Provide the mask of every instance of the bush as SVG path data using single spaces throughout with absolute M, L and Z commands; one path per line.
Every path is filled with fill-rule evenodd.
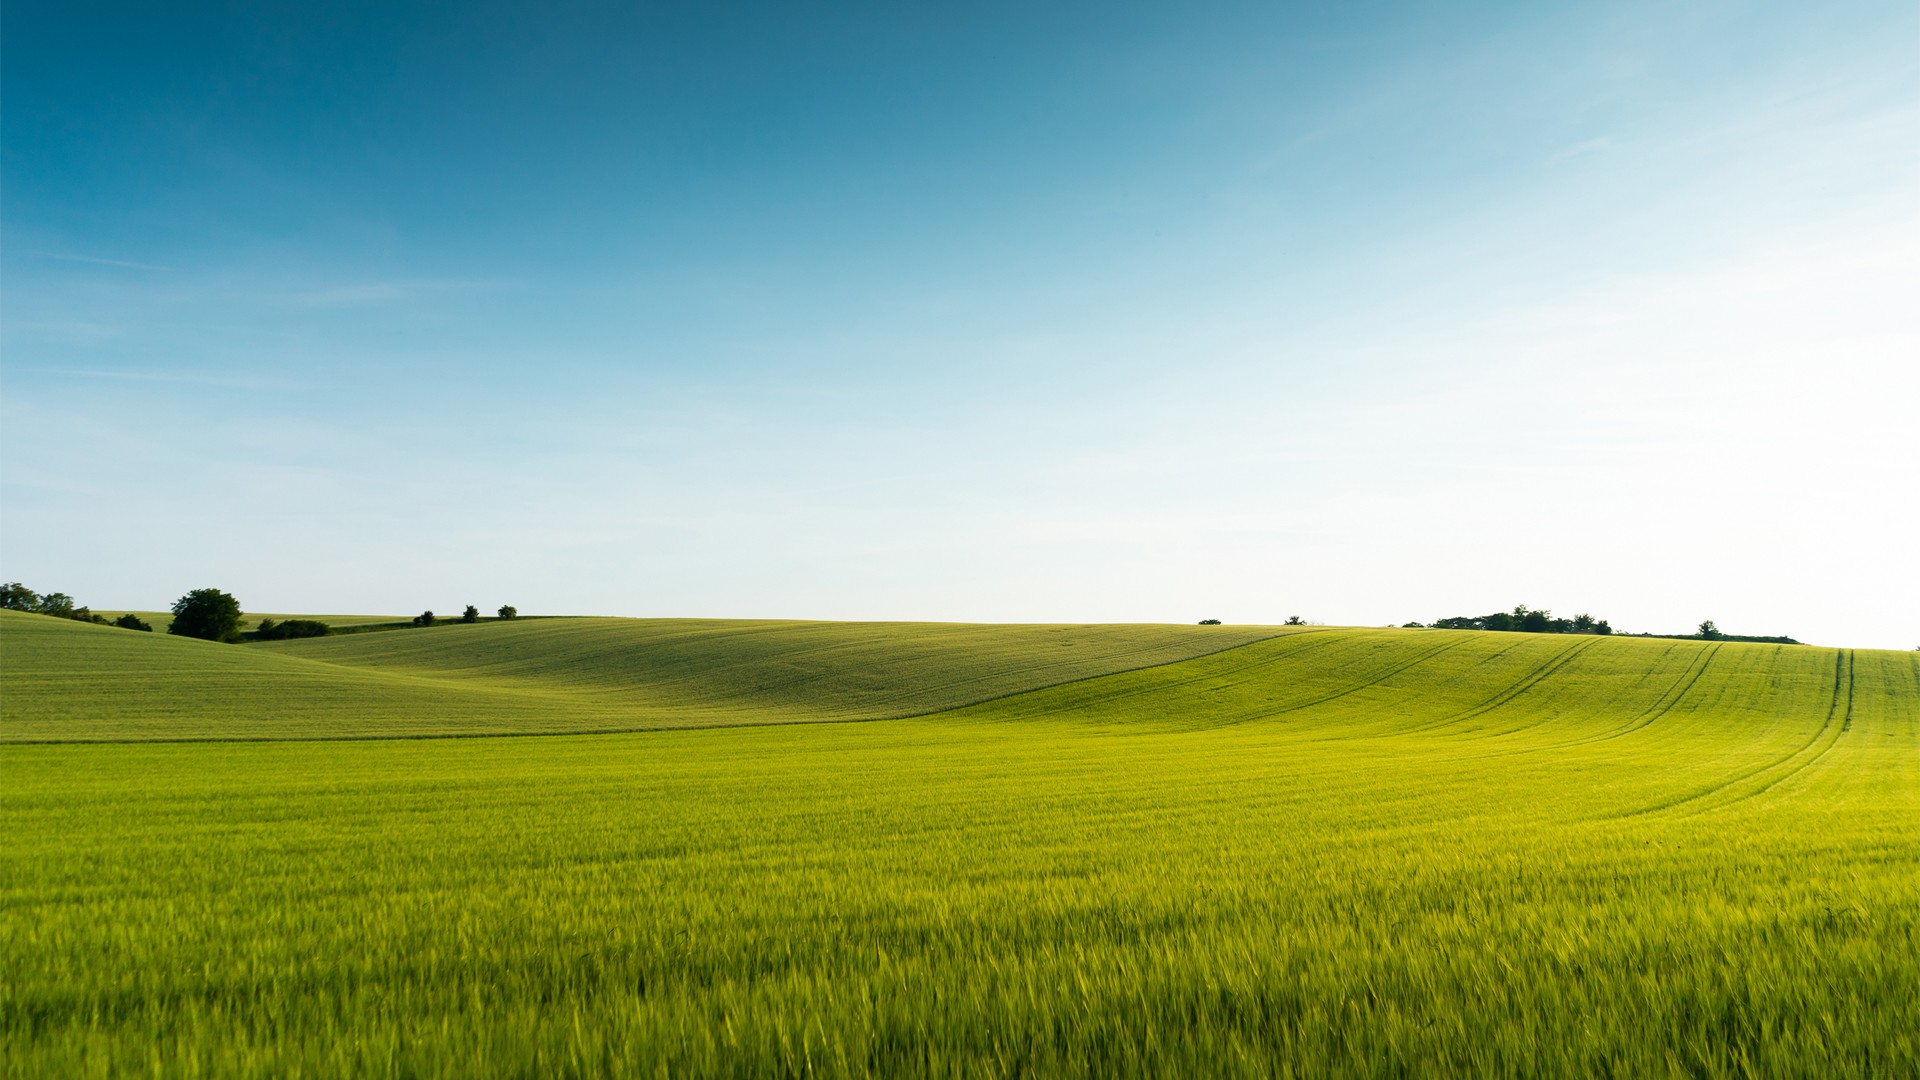
M 126 613 L 113 620 L 112 625 L 122 628 L 146 632 L 152 632 L 152 626 L 132 613 Z
M 430 609 L 415 617 L 411 620 L 413 625 L 419 627 L 432 627 L 437 621 L 435 614 Z
M 172 607 L 174 618 L 168 629 L 168 634 L 220 642 L 240 641 L 241 609 L 236 597 L 216 589 L 207 588 L 195 590 L 178 600 Z
M 1202 619 L 1198 625 L 1208 626 L 1217 625 L 1221 625 L 1221 621 L 1217 619 Z
M 264 620 L 253 634 L 255 640 L 271 641 L 309 638 L 326 636 L 331 633 L 330 625 L 317 620 L 303 619 L 291 619 L 277 623 L 270 619 Z

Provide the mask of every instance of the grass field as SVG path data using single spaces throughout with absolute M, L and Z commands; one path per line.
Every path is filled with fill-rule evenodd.
M 554 702 L 578 700 L 678 724 L 918 715 L 910 719 L 502 739 L 3 746 L 0 1056 L 9 1075 L 1169 1075 L 1920 1075 L 1920 656 L 1861 650 L 1433 631 L 923 627 L 558 620 L 254 646 L 213 646 L 20 617 L 0 620 L 0 734 L 21 739 L 417 733 L 416 711 L 498 730 L 551 730 Z M 273 723 L 229 701 L 282 703 Z
M 888 718 L 928 713 L 1089 676 L 1191 658 L 1283 632 L 1272 628 L 1136 626 L 1004 626 L 596 619 L 540 619 L 232 646 L 0 611 L 0 637 L 8 662 L 0 666 L 0 738 L 8 741 L 375 737 L 645 730 L 654 728 Z

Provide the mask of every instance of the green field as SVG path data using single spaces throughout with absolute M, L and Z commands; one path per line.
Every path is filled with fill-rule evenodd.
M 0 816 L 6 839 L 0 888 L 0 1060 L 9 1075 L 1270 1075 L 1920 1075 L 1920 655 L 1807 647 L 1437 631 L 1199 627 L 999 627 L 554 619 L 225 647 L 10 613 L 0 619 Z M 384 739 L 380 736 L 619 730 L 541 738 Z

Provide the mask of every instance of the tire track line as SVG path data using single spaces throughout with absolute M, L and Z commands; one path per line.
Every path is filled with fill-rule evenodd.
M 1676 681 L 1677 692 L 1670 691 L 1647 710 L 1624 727 L 1612 733 L 1581 741 L 1586 742 L 1608 741 L 1624 737 L 1649 726 L 1657 722 L 1679 704 L 1699 681 L 1718 654 L 1724 643 L 1715 642 L 1709 649 L 1703 651 L 1697 668 L 1692 668 L 1690 677 L 1685 671 L 1680 678 L 1685 682 Z
M 1837 649 L 1833 693 L 1828 712 L 1821 725 L 1807 742 L 1783 757 L 1735 776 L 1696 793 L 1628 812 L 1610 816 L 1615 819 L 1635 817 L 1688 807 L 1766 774 L 1801 757 L 1833 729 L 1839 715 L 1843 691 L 1848 701 L 1847 716 L 1852 710 L 1850 652 Z M 1747 796 L 1738 797 L 1718 807 L 1694 807 L 1693 812 L 1699 813 L 1733 804 L 1766 790 L 1793 775 L 1825 754 L 1838 740 L 1840 732 L 1835 729 L 1829 743 L 1810 758 Z
M 1578 654 L 1594 646 L 1602 639 L 1595 637 L 1584 642 L 1578 643 L 1558 653 L 1513 685 L 1479 705 L 1462 712 L 1419 726 L 1400 729 L 1394 734 L 1409 734 L 1430 731 L 1466 721 L 1485 714 L 1508 703 L 1538 684 L 1573 660 Z
M 1216 725 L 1222 727 L 1261 721 L 1324 704 L 1376 686 L 1441 654 L 1466 643 L 1468 639 L 1461 638 L 1427 650 L 1394 666 L 1366 682 L 1310 700 L 1286 706 L 1279 709 Z
M 1839 726 L 1830 740 L 1817 752 L 1784 773 L 1751 792 L 1715 806 L 1699 808 L 1700 813 L 1722 810 L 1757 797 L 1786 781 L 1804 772 L 1831 752 L 1851 726 L 1854 703 L 1855 681 L 1855 657 L 1852 649 L 1846 652 L 1846 710 Z M 1833 716 L 1838 707 L 1839 684 L 1836 678 L 1836 700 L 1830 710 L 1827 724 L 1823 726 L 1822 732 L 1832 725 Z

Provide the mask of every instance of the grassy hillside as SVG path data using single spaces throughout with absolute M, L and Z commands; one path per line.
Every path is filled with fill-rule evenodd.
M 1180 660 L 1281 632 L 1270 628 L 1155 626 L 1003 626 L 594 619 L 552 619 L 487 623 L 244 646 L 221 645 L 0 611 L 0 739 L 15 741 L 180 738 L 318 738 L 629 730 L 674 726 L 868 719 L 931 712 L 1074 679 Z
M 214 646 L 23 616 L 0 620 L 8 737 L 23 713 L 56 730 L 410 730 L 402 709 L 523 731 L 593 715 L 782 718 L 904 711 L 938 700 L 975 703 L 894 723 L 785 725 L 543 739 L 0 746 L 0 1058 L 15 1075 L 1060 1075 L 1916 1075 L 1920 1056 L 1920 655 L 1748 644 L 1429 631 L 1312 629 L 1147 667 L 1170 650 L 1221 646 L 1220 628 L 864 627 L 824 624 L 541 622 L 248 647 Z
M 901 723 L 770 727 L 559 739 L 6 747 L 0 859 L 0 1053 L 21 1074 L 150 1071 L 223 1075 L 979 1075 L 1914 1075 L 1920 1055 L 1920 662 L 1906 653 L 1329 630 Z

